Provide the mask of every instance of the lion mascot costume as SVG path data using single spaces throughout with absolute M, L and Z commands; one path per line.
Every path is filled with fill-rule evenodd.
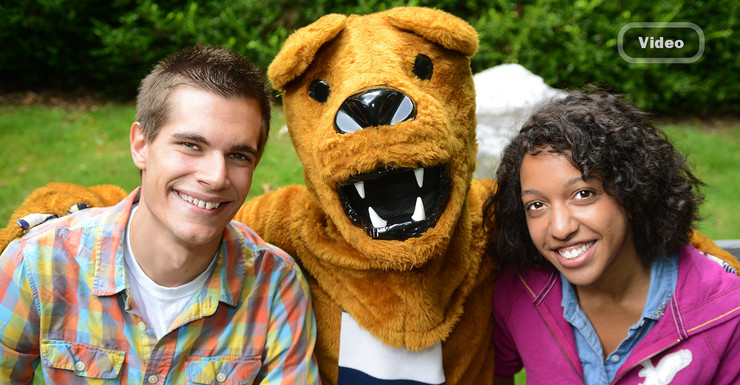
M 303 168 L 305 184 L 284 187 L 246 202 L 234 219 L 247 224 L 267 241 L 294 255 L 310 282 L 318 330 L 317 356 L 323 384 L 395 383 L 414 384 L 493 384 L 492 308 L 494 265 L 485 253 L 489 236 L 482 222 L 483 203 L 496 186 L 492 180 L 472 180 L 476 156 L 475 90 L 469 60 L 478 48 L 477 32 L 466 22 L 445 12 L 427 8 L 405 7 L 362 16 L 330 14 L 291 34 L 267 72 L 274 87 L 281 91 L 288 129 Z M 70 207 L 112 205 L 127 195 L 115 186 L 86 187 L 64 184 L 51 184 L 32 193 L 0 235 L 0 248 L 46 217 L 37 214 L 65 215 Z M 697 233 L 692 241 L 704 250 L 737 263 L 733 257 Z

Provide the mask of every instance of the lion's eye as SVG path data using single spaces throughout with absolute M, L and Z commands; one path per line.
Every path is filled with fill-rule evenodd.
M 327 100 L 330 93 L 330 89 L 329 84 L 322 80 L 313 80 L 310 85 L 308 91 L 308 95 L 312 98 L 321 103 L 325 103 Z
M 416 58 L 414 63 L 413 72 L 419 79 L 423 80 L 427 80 L 432 77 L 433 69 L 433 64 L 431 58 L 423 54 L 417 54 Z

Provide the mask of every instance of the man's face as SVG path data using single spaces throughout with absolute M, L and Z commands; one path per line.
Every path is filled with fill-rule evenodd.
M 142 190 L 137 216 L 141 215 L 141 221 L 137 220 L 147 233 L 165 242 L 170 242 L 187 247 L 207 246 L 212 247 L 219 243 L 225 227 L 236 213 L 246 198 L 251 185 L 253 173 L 258 161 L 257 147 L 260 135 L 261 112 L 258 101 L 241 97 L 226 98 L 209 92 L 188 86 L 180 86 L 171 95 L 168 119 L 152 142 L 146 143 L 142 128 L 137 122 L 132 125 L 131 136 L 131 149 L 134 162 L 142 171 Z

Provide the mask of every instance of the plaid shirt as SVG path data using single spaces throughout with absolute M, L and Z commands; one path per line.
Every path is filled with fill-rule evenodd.
M 114 207 L 89 209 L 41 225 L 22 238 L 11 243 L 0 257 L 0 339 L 0 383 L 28 383 L 33 376 L 55 384 L 106 383 L 103 379 L 117 379 L 111 383 L 134 384 L 217 384 L 319 384 L 318 373 L 313 353 L 316 329 L 307 281 L 288 254 L 269 246 L 251 230 L 240 223 L 232 222 L 225 231 L 217 257 L 215 271 L 161 340 L 157 340 L 143 319 L 129 292 L 124 268 L 123 234 L 131 208 L 138 199 L 138 189 Z

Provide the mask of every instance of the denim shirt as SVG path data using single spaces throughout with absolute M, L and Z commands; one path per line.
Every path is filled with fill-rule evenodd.
M 618 370 L 627 359 L 630 353 L 639 342 L 651 329 L 662 316 L 675 291 L 678 274 L 678 256 L 675 252 L 668 259 L 660 258 L 655 259 L 651 267 L 651 279 L 647 299 L 640 320 L 629 329 L 627 338 L 622 341 L 614 352 L 609 353 L 605 361 L 601 343 L 591 323 L 579 305 L 573 285 L 561 274 L 563 315 L 566 321 L 570 323 L 573 329 L 579 358 L 584 372 L 584 380 L 587 385 L 610 383 Z

